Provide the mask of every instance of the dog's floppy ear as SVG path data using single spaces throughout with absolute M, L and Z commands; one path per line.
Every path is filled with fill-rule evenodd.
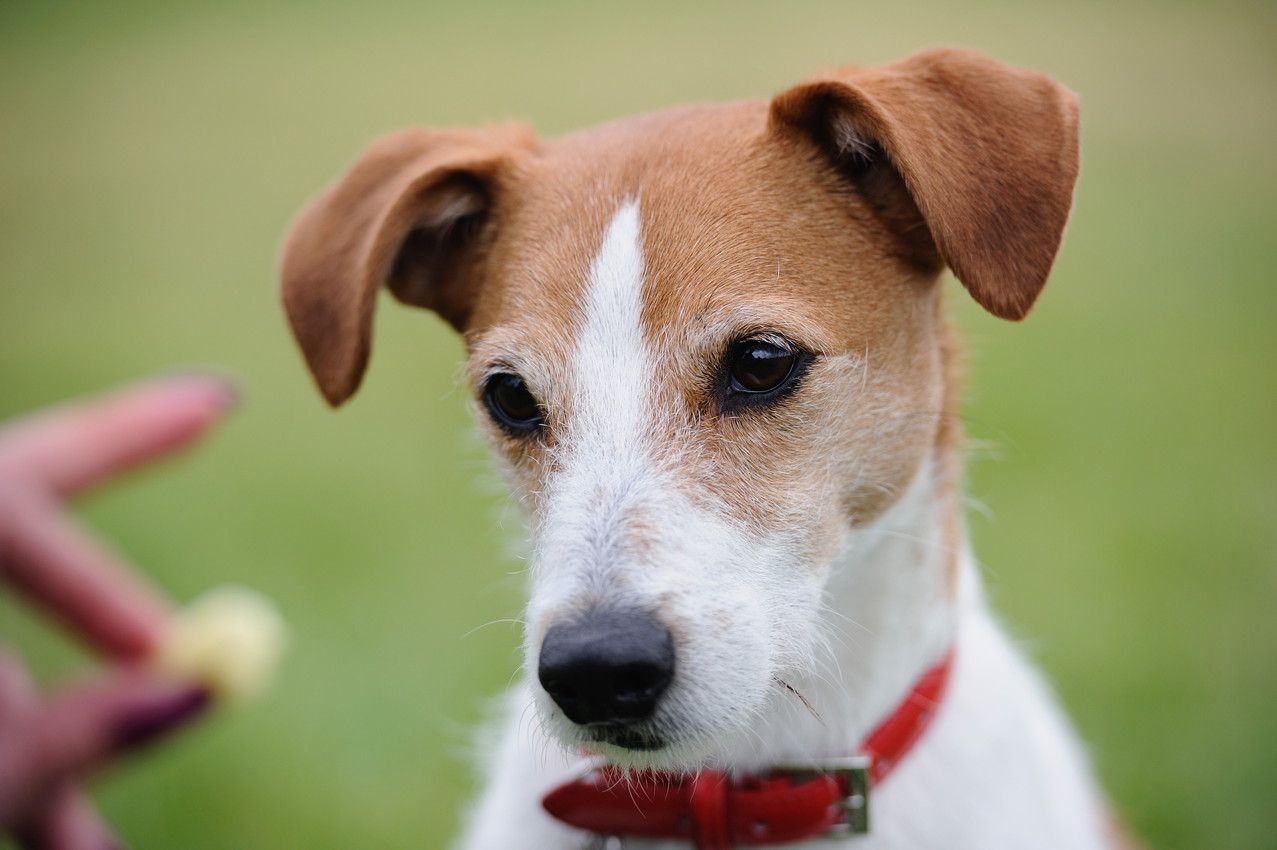
M 1069 211 L 1078 169 L 1078 119 L 1076 95 L 1042 74 L 1003 65 L 979 54 L 960 50 L 933 50 L 881 68 L 851 69 L 792 88 L 772 100 L 769 122 L 772 132 L 799 135 L 819 145 L 900 237 L 905 248 L 923 262 L 939 255 L 983 307 L 1001 318 L 1018 319 L 1025 317 L 1046 281 L 1058 249 Z
M 373 314 L 377 293 L 385 283 L 400 301 L 435 310 L 456 328 L 463 330 L 472 308 L 501 179 L 514 156 L 534 146 L 532 132 L 522 125 L 507 125 L 479 130 L 407 130 L 375 140 L 345 174 L 301 211 L 286 238 L 280 264 L 282 296 L 290 324 L 318 386 L 330 405 L 339 405 L 356 391 L 369 356 Z

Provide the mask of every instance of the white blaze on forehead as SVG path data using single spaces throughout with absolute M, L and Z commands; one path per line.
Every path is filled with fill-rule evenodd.
M 675 725 L 691 738 L 749 717 L 771 691 L 770 666 L 776 658 L 805 657 L 804 650 L 769 645 L 773 622 L 787 622 L 786 613 L 800 608 L 794 599 L 811 597 L 807 608 L 816 609 L 820 588 L 811 570 L 807 581 L 771 577 L 790 560 L 780 544 L 755 539 L 716 512 L 690 501 L 677 454 L 685 450 L 670 436 L 681 414 L 667 408 L 654 375 L 659 357 L 643 327 L 644 259 L 638 202 L 625 201 L 611 219 L 590 269 L 575 330 L 570 366 L 570 400 L 537 518 L 525 647 L 528 674 L 535 680 L 542 638 L 548 628 L 596 605 L 652 611 L 663 622 L 680 625 L 678 673 L 653 722 Z M 542 709 L 565 744 L 583 744 L 581 729 L 567 720 L 542 690 L 537 692 Z
M 573 439 L 587 443 L 605 442 L 597 447 L 630 456 L 633 452 L 648 413 L 649 359 L 641 323 L 644 268 L 638 201 L 628 200 L 616 212 L 607 229 L 602 244 L 591 265 L 584 314 L 576 346 L 573 368 Z
M 613 216 L 591 265 L 571 365 L 572 400 L 564 438 L 560 443 L 560 470 L 551 482 L 543 544 L 554 549 L 552 558 L 571 571 L 581 570 L 600 580 L 616 565 L 625 542 L 625 524 L 634 507 L 650 499 L 653 482 L 650 441 L 652 410 L 649 354 L 642 326 L 644 267 L 638 202 L 628 199 Z

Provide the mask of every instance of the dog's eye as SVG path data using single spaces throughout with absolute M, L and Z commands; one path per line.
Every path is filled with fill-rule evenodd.
M 484 384 L 483 397 L 488 410 L 500 426 L 517 435 L 532 433 L 543 424 L 543 414 L 539 405 L 520 376 L 512 373 L 498 373 L 490 377 Z
M 795 351 L 762 340 L 752 340 L 738 344 L 731 353 L 730 370 L 730 388 L 732 392 L 753 395 L 771 393 L 784 385 L 795 372 L 799 357 Z

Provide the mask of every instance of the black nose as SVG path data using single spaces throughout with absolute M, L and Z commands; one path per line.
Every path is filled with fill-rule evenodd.
M 599 610 L 573 622 L 553 626 L 546 634 L 541 648 L 538 674 L 543 686 L 569 719 L 578 724 L 632 722 L 650 717 L 673 675 L 675 658 L 671 635 L 668 630 L 650 615 L 633 611 Z

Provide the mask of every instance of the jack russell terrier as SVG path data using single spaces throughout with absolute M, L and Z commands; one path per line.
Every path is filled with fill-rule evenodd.
M 295 220 L 281 256 L 282 297 L 294 332 L 323 396 L 336 406 L 356 392 L 369 355 L 374 307 L 383 284 L 402 302 L 434 310 L 463 335 L 478 418 L 530 523 L 532 545 L 523 684 L 511 694 L 506 725 L 461 847 L 473 850 L 791 846 L 989 850 L 1116 847 L 1122 844 L 1080 745 L 1047 686 L 1003 632 L 987 605 L 961 522 L 957 355 L 941 309 L 940 271 L 946 265 L 980 304 L 999 318 L 1022 319 L 1044 286 L 1063 234 L 1078 169 L 1077 98 L 1054 80 L 965 51 L 938 49 L 880 68 L 850 68 L 814 78 L 770 100 L 678 107 L 543 141 L 519 123 L 472 130 L 407 130 L 378 140 Z

